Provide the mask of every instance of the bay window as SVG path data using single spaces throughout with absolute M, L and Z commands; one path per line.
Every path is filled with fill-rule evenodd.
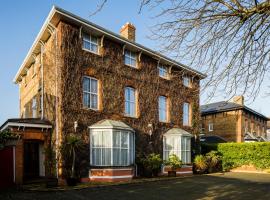
M 189 134 L 165 134 L 163 140 L 163 158 L 164 160 L 168 160 L 170 155 L 174 154 L 179 157 L 184 164 L 188 164 L 191 163 L 191 139 L 192 135 L 188 133 Z M 173 131 L 178 130 L 175 132 L 182 132 L 185 130 L 180 130 L 182 129 L 176 130 L 179 128 L 174 128 Z
M 83 78 L 83 105 L 84 107 L 96 110 L 98 109 L 98 80 L 94 78 L 85 76 Z
M 120 122 L 109 120 L 103 120 L 100 124 L 91 126 L 90 129 L 90 165 L 95 166 L 129 166 L 134 164 L 135 156 L 135 148 L 134 141 L 135 143 L 134 131 L 129 127 L 122 122 Z

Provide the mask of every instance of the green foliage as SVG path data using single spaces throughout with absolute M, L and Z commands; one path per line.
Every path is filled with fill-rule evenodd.
M 182 166 L 182 162 L 178 157 L 177 155 L 173 154 L 172 154 L 168 157 L 170 158 L 166 161 L 164 161 L 164 164 L 170 166 L 172 170 L 176 170 L 177 168 L 181 168 Z
M 19 136 L 14 134 L 8 130 L 3 130 L 5 131 L 1 131 L 0 134 L 0 149 L 4 148 L 4 146 L 8 139 L 17 139 L 18 137 Z
M 207 161 L 208 172 L 213 173 L 211 172 L 219 171 L 220 169 L 221 160 L 222 158 L 219 152 L 217 151 L 211 151 L 205 155 L 205 157 Z
M 223 170 L 227 171 L 227 170 L 244 165 L 254 165 L 256 168 L 261 169 L 266 169 L 270 168 L 270 143 L 268 142 L 257 142 L 253 143 L 223 143 L 218 145 L 218 151 L 221 153 L 222 157 L 222 164 Z
M 48 174 L 48 176 L 55 176 L 56 174 L 56 153 L 52 147 L 51 146 L 46 148 L 45 149 L 44 151 L 46 159 L 45 162 L 45 169 L 47 170 Z
M 163 162 L 161 157 L 160 154 L 156 154 L 152 153 L 153 154 L 150 154 L 145 158 L 142 159 L 142 163 L 144 167 L 150 170 L 158 170 L 160 169 Z
M 207 160 L 205 156 L 201 155 L 196 155 L 194 159 L 194 163 L 196 170 L 200 170 L 198 171 L 203 172 L 207 169 L 208 166 L 207 163 Z

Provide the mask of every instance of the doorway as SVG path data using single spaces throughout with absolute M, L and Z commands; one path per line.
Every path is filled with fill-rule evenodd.
M 39 177 L 39 168 L 40 170 L 39 161 L 39 142 L 37 141 L 25 141 L 24 144 L 24 178 L 25 180 L 34 179 Z

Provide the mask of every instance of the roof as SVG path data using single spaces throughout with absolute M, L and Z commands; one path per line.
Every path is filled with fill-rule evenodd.
M 13 119 L 9 119 L 1 125 L 0 130 L 1 131 L 6 129 L 6 128 L 14 126 L 19 127 L 23 127 L 40 128 L 52 128 L 52 125 L 49 120 L 37 118 L 11 118 Z
M 235 110 L 239 110 L 242 109 L 247 111 L 253 113 L 253 114 L 266 119 L 268 120 L 269 118 L 260 113 L 259 113 L 248 107 L 244 105 L 241 105 L 236 103 L 224 101 L 219 101 L 221 102 L 217 102 L 203 105 L 200 106 L 201 114 L 204 115 L 212 114 L 222 112 Z
M 170 134 L 181 135 L 191 137 L 193 137 L 191 136 L 193 135 L 188 132 L 182 129 L 178 128 L 172 128 L 168 130 L 165 134 L 166 135 L 172 135 Z
M 115 129 L 121 129 L 134 131 L 135 130 L 123 122 L 122 121 L 118 121 L 107 119 L 103 120 L 102 120 L 94 124 L 89 127 L 91 129 L 104 129 L 102 128 L 108 129 L 106 128 Z
M 203 143 L 208 143 L 212 144 L 219 143 L 226 143 L 227 141 L 221 137 L 216 135 L 201 135 L 200 138 L 200 142 Z
M 168 63 L 170 64 L 189 71 L 198 75 L 201 79 L 206 77 L 206 75 L 187 66 L 183 64 L 169 58 L 157 52 L 135 42 L 133 42 L 121 36 L 93 23 L 63 9 L 55 6 L 53 6 L 40 31 L 34 41 L 28 53 L 20 67 L 13 81 L 18 84 L 21 76 L 25 73 L 25 69 L 33 63 L 33 57 L 32 55 L 38 52 L 40 48 L 40 45 L 50 37 L 51 31 L 57 25 L 61 19 L 65 19 L 78 25 L 85 28 L 91 29 L 102 35 L 104 35 L 109 38 L 134 48 L 137 50 Z

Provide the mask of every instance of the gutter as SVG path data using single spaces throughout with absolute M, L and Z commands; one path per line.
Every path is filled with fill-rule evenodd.
M 196 74 L 202 78 L 206 78 L 206 74 L 201 73 L 183 64 L 177 62 L 152 50 L 139 44 L 130 41 L 114 33 L 88 21 L 67 11 L 55 6 L 53 6 L 40 31 L 35 39 L 33 44 L 28 52 L 28 53 L 18 71 L 16 74 L 15 78 L 13 80 L 14 83 L 17 83 L 18 77 L 19 79 L 20 74 L 31 55 L 34 49 L 42 36 L 43 33 L 46 29 L 56 12 L 64 16 L 77 22 L 93 29 L 116 40 L 129 45 L 143 52 L 145 52 L 155 57 L 160 58 L 165 61 L 175 66 L 177 66 L 184 69 Z

